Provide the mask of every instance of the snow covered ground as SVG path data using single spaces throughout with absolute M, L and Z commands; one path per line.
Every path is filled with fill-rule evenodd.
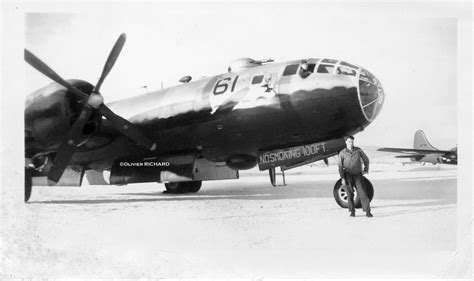
M 456 183 L 457 173 L 456 166 L 406 165 L 381 163 L 372 165 L 369 177 L 375 188 L 375 197 L 372 202 L 374 218 L 366 218 L 360 210 L 353 219 L 335 203 L 332 193 L 333 186 L 338 177 L 335 166 L 323 166 L 303 167 L 286 172 L 287 186 L 271 187 L 267 174 L 253 170 L 242 172 L 239 180 L 205 182 L 199 194 L 171 195 L 162 193 L 164 186 L 160 184 L 140 184 L 121 186 L 35 187 L 30 204 L 21 203 L 22 190 L 3 198 L 2 231 L 2 267 L 0 271 L 2 277 L 73 278 L 224 278 L 228 277 L 245 278 L 392 277 L 423 277 L 427 278 L 448 277 L 456 245 Z

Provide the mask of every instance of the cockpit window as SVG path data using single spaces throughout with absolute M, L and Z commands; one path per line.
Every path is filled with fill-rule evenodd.
M 359 80 L 359 85 L 360 97 L 361 101 L 365 114 L 367 118 L 372 119 L 377 112 L 383 102 L 383 90 L 379 87 L 378 87 L 371 83 L 367 82 L 363 80 Z M 378 96 L 381 95 L 381 97 Z
M 360 68 L 356 66 L 346 62 L 343 61 L 339 64 L 341 65 L 356 69 L 358 69 Z
M 252 80 L 251 84 L 259 84 L 263 81 L 263 77 L 265 76 L 261 75 L 257 75 L 259 76 L 254 76 Z
M 298 72 L 299 76 L 304 79 L 305 78 L 306 78 L 314 72 L 315 66 L 316 64 L 313 63 L 309 64 L 307 62 L 303 62 L 305 63 L 302 63 L 300 68 Z
M 336 73 L 338 74 L 345 75 L 356 76 L 357 71 L 353 69 L 345 66 L 343 66 L 342 65 L 338 67 Z
M 365 69 L 361 68 L 360 73 L 359 85 L 360 99 L 366 117 L 371 121 L 378 113 L 383 103 L 384 97 L 384 92 L 381 85 L 374 75 Z
M 290 65 L 286 66 L 286 67 L 283 73 L 283 76 L 287 76 L 296 74 L 299 66 L 299 64 L 292 64 L 294 65 Z
M 362 105 L 364 106 L 372 102 L 378 98 L 378 87 L 370 83 L 360 80 L 359 84 L 361 99 Z
M 315 63 L 308 63 L 307 66 L 307 70 L 304 71 L 308 72 L 313 73 L 316 65 Z M 301 70 L 302 70 L 301 66 L 300 69 Z
M 361 69 L 360 78 L 361 80 L 369 82 L 376 85 L 379 85 L 379 83 L 377 79 L 376 79 L 374 75 L 373 75 L 369 72 L 367 70 L 363 69 L 362 71 Z
M 325 59 L 321 61 L 324 63 L 331 63 L 336 64 L 337 62 L 337 60 L 331 59 Z
M 333 73 L 334 67 L 335 69 L 334 65 L 320 64 L 318 68 L 318 73 Z

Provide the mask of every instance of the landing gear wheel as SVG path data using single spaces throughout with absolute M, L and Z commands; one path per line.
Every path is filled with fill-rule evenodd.
M 347 187 L 342 185 L 342 181 L 340 178 L 336 183 L 334 187 L 333 194 L 337 204 L 341 207 L 344 208 L 348 208 L 348 194 L 346 190 L 344 189 Z M 372 183 L 365 177 L 363 177 L 363 181 L 368 193 L 369 201 L 373 201 L 372 200 L 374 196 L 374 189 Z M 360 208 L 362 207 L 360 199 L 355 190 L 354 191 L 354 204 L 356 208 Z
M 166 189 L 165 193 L 174 194 L 181 194 L 186 193 L 186 189 L 183 185 L 182 182 L 171 182 L 169 183 L 165 183 L 165 187 Z
M 202 181 L 192 181 L 190 182 L 184 182 L 186 185 L 187 192 L 192 193 L 196 193 L 200 190 L 202 183 Z
M 187 182 L 177 182 L 165 183 L 166 193 L 173 194 L 194 193 L 198 192 L 200 190 L 202 183 L 202 181 L 191 181 Z
M 32 179 L 31 170 L 25 167 L 25 181 L 24 198 L 24 202 L 27 203 L 31 195 L 32 189 Z

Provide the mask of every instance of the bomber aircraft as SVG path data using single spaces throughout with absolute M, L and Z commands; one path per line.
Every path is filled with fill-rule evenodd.
M 98 82 L 94 85 L 78 79 L 65 80 L 31 52 L 25 49 L 25 61 L 55 82 L 29 95 L 26 101 L 25 116 L 25 203 L 30 199 L 33 180 L 46 179 L 51 184 L 80 186 L 85 173 L 91 183 L 105 183 L 102 172 L 110 173 L 109 184 L 122 185 L 131 183 L 154 182 L 165 183 L 166 192 L 176 194 L 199 191 L 202 181 L 239 178 L 238 171 L 259 166 L 260 170 L 270 170 L 270 176 L 276 167 L 290 168 L 316 161 L 335 155 L 345 147 L 344 136 L 356 134 L 369 125 L 380 112 L 384 101 L 384 93 L 381 83 L 366 69 L 340 60 L 309 58 L 277 63 L 270 60 L 238 59 L 230 64 L 227 72 L 195 81 L 189 76 L 184 76 L 176 86 L 106 104 L 100 92 L 101 86 L 117 59 L 125 42 L 126 34 L 121 34 L 111 51 Z M 336 194 L 343 195 L 340 182 Z
M 414 144 L 413 149 L 407 148 L 379 148 L 378 151 L 382 151 L 398 153 L 405 154 L 403 155 L 394 156 L 397 158 L 408 158 L 412 161 L 417 162 L 437 164 L 439 163 L 446 164 L 450 164 L 457 165 L 457 146 L 449 150 L 440 150 L 432 146 L 427 139 L 424 132 L 421 130 L 415 131 L 414 140 Z

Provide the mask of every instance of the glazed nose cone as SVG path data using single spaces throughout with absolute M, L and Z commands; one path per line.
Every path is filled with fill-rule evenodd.
M 365 117 L 369 122 L 373 121 L 380 111 L 384 103 L 385 95 L 382 85 L 376 77 L 368 71 L 363 68 L 360 73 L 359 80 L 359 94 L 361 106 L 363 113 Z

